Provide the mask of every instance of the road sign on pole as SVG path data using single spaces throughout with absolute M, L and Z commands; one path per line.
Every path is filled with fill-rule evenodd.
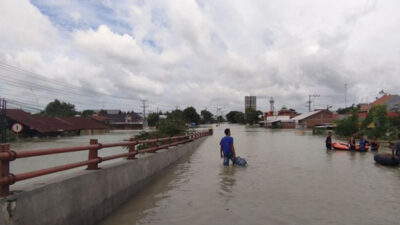
M 23 129 L 23 125 L 19 123 L 14 123 L 11 128 L 12 128 L 12 131 L 17 134 L 21 133 Z

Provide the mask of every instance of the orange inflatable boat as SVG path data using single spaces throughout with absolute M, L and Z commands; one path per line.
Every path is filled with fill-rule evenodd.
M 346 151 L 351 149 L 350 148 L 348 144 L 347 143 L 343 143 L 335 142 L 332 144 L 333 149 L 338 150 L 342 150 Z M 356 151 L 360 151 L 359 145 L 356 145 Z M 369 147 L 370 146 L 366 145 L 365 150 L 368 151 Z

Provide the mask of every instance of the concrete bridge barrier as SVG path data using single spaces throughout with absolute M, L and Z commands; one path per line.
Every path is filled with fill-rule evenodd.
M 206 139 L 202 138 L 190 142 L 153 153 L 147 153 L 133 160 L 128 160 L 102 166 L 99 170 L 83 170 L 73 174 L 60 176 L 58 178 L 51 180 L 40 186 L 32 187 L 21 192 L 6 196 L 0 199 L 0 225 L 12 225 L 89 225 L 96 224 L 135 195 L 135 193 L 155 178 L 161 175 L 167 169 L 185 156 L 190 154 Z

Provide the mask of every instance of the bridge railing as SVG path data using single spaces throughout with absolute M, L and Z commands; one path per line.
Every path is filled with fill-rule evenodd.
M 9 144 L 0 144 L 0 196 L 6 196 L 10 194 L 10 186 L 19 181 L 29 179 L 54 173 L 79 167 L 86 166 L 88 170 L 96 170 L 101 162 L 121 158 L 125 158 L 128 160 L 134 160 L 136 155 L 146 153 L 154 153 L 159 150 L 186 143 L 212 134 L 212 130 L 203 131 L 190 133 L 186 135 L 162 138 L 146 140 L 136 140 L 132 138 L 125 142 L 105 144 L 99 143 L 97 139 L 91 139 L 89 145 L 63 148 L 58 148 L 22 151 L 12 151 Z M 10 173 L 10 162 L 17 159 L 55 154 L 74 152 L 78 152 L 79 151 L 88 151 L 88 156 L 87 160 L 62 165 L 38 170 L 17 174 Z M 104 149 L 113 147 L 128 147 L 128 152 L 103 157 L 99 157 L 98 151 Z M 144 149 L 138 150 L 137 146 L 145 144 L 146 148 Z

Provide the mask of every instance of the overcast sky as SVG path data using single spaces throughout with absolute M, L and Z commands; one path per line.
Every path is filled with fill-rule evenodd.
M 225 113 L 231 110 L 243 110 L 245 95 L 261 96 L 257 102 L 259 110 L 269 110 L 268 98 L 274 97 L 276 109 L 285 106 L 301 112 L 307 111 L 306 102 L 310 94 L 320 94 L 314 100 L 313 107 L 320 108 L 330 105 L 334 108 L 345 107 L 345 84 L 347 84 L 347 105 L 374 100 L 380 90 L 397 95 L 400 89 L 400 0 L 335 0 L 331 1 L 311 0 L 262 0 L 258 1 L 228 0 L 167 0 L 163 1 L 143 0 L 86 1 L 74 0 L 0 0 L 0 96 L 7 97 L 15 105 L 24 105 L 32 109 L 41 108 L 55 98 L 75 104 L 78 109 L 106 108 L 141 111 L 141 99 L 146 99 L 149 111 L 164 110 L 193 106 L 199 111 L 206 108 L 214 113 L 217 106 L 222 107 Z

